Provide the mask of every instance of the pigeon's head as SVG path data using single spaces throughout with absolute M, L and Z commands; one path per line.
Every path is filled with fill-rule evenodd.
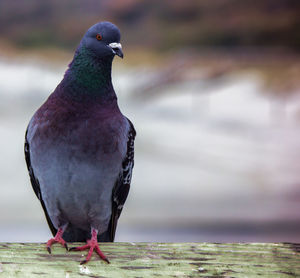
M 109 22 L 99 22 L 88 29 L 83 38 L 81 44 L 96 54 L 100 58 L 104 58 L 113 57 L 117 55 L 123 59 L 122 47 L 120 43 L 120 32 L 117 26 Z

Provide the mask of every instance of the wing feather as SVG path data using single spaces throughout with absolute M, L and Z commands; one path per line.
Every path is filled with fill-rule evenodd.
M 27 138 L 28 128 L 27 129 L 25 135 L 25 139 L 24 150 L 27 167 L 29 174 L 32 187 L 37 197 L 40 201 L 46 217 L 48 225 L 53 235 L 55 235 L 57 231 L 57 230 L 54 226 L 49 216 L 44 202 L 42 198 L 39 181 L 38 180 L 35 176 L 34 173 L 31 162 L 30 153 L 30 148 L 29 143 Z
M 134 141 L 136 134 L 136 132 L 133 125 L 129 119 L 127 119 L 130 125 L 130 128 L 128 133 L 127 148 L 127 152 L 125 157 L 122 163 L 122 169 L 120 173 L 119 177 L 115 185 L 112 196 L 112 214 L 110 223 L 109 228 L 110 241 L 114 241 L 117 223 L 123 208 L 123 206 L 127 198 L 129 192 L 132 174 L 132 170 L 134 166 Z

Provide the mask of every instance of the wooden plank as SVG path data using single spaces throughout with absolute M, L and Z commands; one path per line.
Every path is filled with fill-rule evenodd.
M 101 250 L 110 258 L 111 264 L 107 264 L 99 259 L 94 253 L 92 259 L 86 266 L 82 266 L 78 263 L 85 258 L 87 252 L 68 252 L 59 245 L 53 245 L 52 255 L 48 254 L 45 248 L 45 244 L 35 243 L 1 243 L 0 248 L 0 277 L 8 278 L 13 277 L 62 277 L 66 278 L 79 277 L 141 277 L 145 278 L 150 277 L 260 277 L 300 277 L 300 244 L 282 243 L 223 244 L 203 243 L 101 243 Z M 69 247 L 83 245 L 79 244 L 69 244 Z

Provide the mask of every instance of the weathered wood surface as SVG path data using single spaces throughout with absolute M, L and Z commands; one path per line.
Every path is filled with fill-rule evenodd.
M 300 277 L 300 244 L 283 243 L 275 244 L 270 243 L 238 244 L 185 243 L 102 243 L 101 248 L 110 260 L 111 264 L 104 263 L 94 253 L 91 261 L 83 267 L 78 263 L 86 257 L 86 252 L 68 252 L 59 245 L 53 245 L 52 255 L 48 254 L 45 248 L 45 244 L 33 243 L 1 243 L 0 248 L 0 277 L 62 277 L 66 278 L 79 277 L 112 277 L 116 278 L 131 277 L 223 277 Z M 78 246 L 78 244 L 70 244 L 69 247 Z

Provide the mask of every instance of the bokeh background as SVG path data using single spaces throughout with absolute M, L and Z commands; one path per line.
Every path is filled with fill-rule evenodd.
M 186 0 L 145 1 L 133 0 L 100 1 L 96 0 L 34 0 L 20 1 L 0 0 L 0 241 L 46 241 L 50 235 L 41 207 L 32 190 L 23 157 L 24 133 L 29 119 L 60 81 L 82 36 L 89 27 L 99 21 L 108 20 L 118 25 L 122 33 L 122 43 L 125 56 L 123 60 L 116 58 L 113 67 L 113 80 L 121 109 L 134 123 L 137 130 L 135 166 L 131 191 L 120 220 L 116 241 L 188 241 L 229 242 L 246 241 L 257 242 L 300 241 L 300 10 L 300 0 Z

